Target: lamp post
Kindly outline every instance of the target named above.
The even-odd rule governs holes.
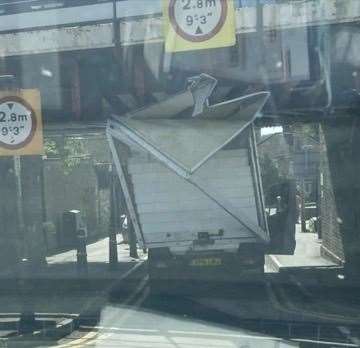
[[[117,204],[116,203],[116,176],[113,170],[111,170],[110,177],[110,213],[109,236],[109,262],[110,270],[116,270],[118,265],[117,239],[117,218],[116,214],[120,213],[116,209]]]
[[[306,197],[305,199],[306,189],[305,181],[309,173],[309,152],[313,147],[313,146],[309,144],[301,146],[303,151],[304,151],[304,172],[302,180],[302,185],[301,206],[302,206],[301,213],[301,228],[302,232],[306,232],[307,231],[306,224],[305,213],[305,209]]]

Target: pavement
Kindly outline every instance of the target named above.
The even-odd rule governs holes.
[[[87,270],[78,268],[76,260],[76,250],[71,250],[55,254],[47,257],[47,264],[35,269],[30,268],[25,272],[21,272],[20,268],[13,268],[0,273],[0,291],[7,293],[11,290],[19,290],[19,281],[26,280],[26,288],[31,292],[44,290],[47,291],[84,290],[91,290],[107,291],[118,284],[122,279],[127,277],[131,279],[135,275],[135,280],[143,276],[142,272],[132,272],[141,269],[145,272],[145,268],[144,261],[148,258],[141,249],[137,250],[140,258],[136,259],[129,256],[129,246],[122,241],[122,237],[118,234],[118,261],[115,266],[110,267],[109,260],[109,238],[104,238],[98,241],[91,243],[87,246],[87,259],[88,261]]]
[[[109,238],[107,237],[87,245],[87,259],[89,263],[102,263],[109,264]],[[118,256],[119,262],[136,262],[147,259],[147,255],[143,253],[142,249],[138,250],[139,259],[132,258],[129,254],[129,245],[124,243],[121,235],[117,235],[118,245]],[[50,265],[72,263],[76,262],[76,250],[75,249],[55,254],[47,257],[47,264]]]
[[[266,260],[266,264],[271,271],[279,272],[288,270],[293,272],[297,269],[306,268],[322,268],[337,267],[337,264],[323,257],[320,252],[321,242],[318,238],[316,233],[305,233],[301,232],[301,224],[296,224],[296,246],[294,255],[267,255]]]

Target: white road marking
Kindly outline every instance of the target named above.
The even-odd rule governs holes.
[[[318,345],[326,345],[334,347],[338,346],[347,347],[359,347],[359,345],[350,343],[343,343],[327,341],[323,341],[304,339],[292,339],[292,341],[299,342],[310,343],[314,343]]]
[[[83,329],[87,329],[102,330],[107,330],[125,332],[138,332],[155,333],[159,332],[159,330],[153,329],[143,329],[135,328],[115,327],[97,326],[83,326],[82,324],[81,328]]]
[[[98,332],[94,331],[92,331],[86,334],[82,337],[78,339],[72,340],[69,342],[55,346],[58,348],[75,348],[83,346],[87,342],[91,340],[93,342],[94,339],[97,335],[98,337]]]
[[[250,335],[230,334],[214,332],[210,332],[192,331],[186,331],[170,330],[169,333],[174,334],[193,335],[212,336],[228,338],[246,338],[264,340],[270,340],[283,341],[283,339],[275,337],[267,336],[260,336]]]
[[[339,326],[338,328],[342,334],[344,334],[350,341],[358,346],[360,346],[360,339],[359,339],[355,337],[351,336],[351,332],[347,327],[343,326]]]

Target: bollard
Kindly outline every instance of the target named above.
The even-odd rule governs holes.
[[[88,272],[87,248],[86,241],[87,236],[86,235],[86,230],[84,229],[79,229],[77,232],[77,269],[79,274],[87,274]]]
[[[34,310],[32,301],[31,296],[31,284],[30,273],[31,269],[29,259],[23,258],[20,264],[20,280],[19,285],[21,297],[22,305],[22,311],[20,316],[19,329],[19,333],[23,334],[24,333],[32,333],[36,328],[36,323]]]
[[[117,242],[117,240],[116,235],[111,234],[109,238],[109,266],[110,270],[116,270],[118,265]]]
[[[281,196],[277,196],[276,199],[276,205],[277,213],[282,212],[283,208],[282,210],[282,198]]]

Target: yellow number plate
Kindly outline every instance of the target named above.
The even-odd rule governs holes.
[[[222,264],[222,262],[221,258],[203,258],[199,259],[194,259],[190,262],[190,266],[218,266]]]

